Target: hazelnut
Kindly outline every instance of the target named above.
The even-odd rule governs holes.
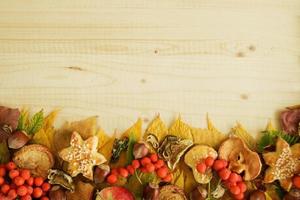
[[[159,187],[158,185],[151,184],[147,185],[144,189],[143,194],[143,200],[158,200],[159,196]]]
[[[190,200],[205,200],[207,196],[207,191],[204,187],[200,186],[196,187],[190,194]]]
[[[49,199],[52,200],[64,200],[68,199],[66,197],[65,191],[59,186],[55,185],[56,186],[53,186],[49,192]]]
[[[110,172],[110,168],[109,165],[103,164],[101,165],[100,165],[96,167],[95,166],[94,173],[94,183],[96,183],[96,184],[104,182],[104,181],[106,177]]]
[[[264,192],[259,190],[257,190],[253,191],[250,195],[250,196],[249,200],[266,200],[266,198]]]
[[[136,143],[134,144],[133,153],[135,159],[139,159],[147,155],[149,151],[149,150],[145,143],[141,142]]]
[[[17,131],[15,132],[9,136],[8,141],[8,147],[12,149],[18,149],[24,146],[29,140],[30,139],[25,132],[21,131]]]
[[[290,190],[289,193],[284,196],[284,200],[299,200],[300,198],[300,190],[295,188],[294,188]]]

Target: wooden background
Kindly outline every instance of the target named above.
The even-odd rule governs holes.
[[[180,113],[185,120],[195,126],[204,126],[205,115],[208,112],[218,128],[225,132],[239,120],[254,134],[261,130],[269,119],[276,121],[276,111],[286,106],[300,103],[300,0],[113,0],[0,0],[0,104],[12,106],[28,106],[35,110],[43,107],[48,110],[58,107],[63,108],[58,124],[67,119],[77,119],[91,115],[99,115],[99,122],[109,133],[116,128],[121,131],[130,125],[140,116],[146,123],[159,112],[168,123]]]

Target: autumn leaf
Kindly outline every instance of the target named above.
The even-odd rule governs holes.
[[[189,139],[193,140],[192,132],[192,128],[187,124],[182,121],[180,117],[178,117],[169,128],[168,130],[168,134],[170,135],[174,135],[180,138],[185,139]]]
[[[109,161],[111,157],[112,153],[112,151],[115,139],[116,139],[116,134],[114,134],[114,135],[110,137],[106,135],[104,136],[106,137],[105,140],[106,142],[101,145],[98,149],[99,152]]]
[[[75,188],[74,192],[67,191],[66,193],[67,199],[74,200],[88,200],[93,198],[93,196],[94,186],[92,184],[83,182],[82,181],[78,181],[75,186]]]
[[[168,131],[168,130],[164,123],[161,119],[159,115],[158,116],[154,118],[150,124],[148,126],[145,132],[144,137],[145,142],[146,140],[148,135],[151,134],[155,135],[158,139],[160,141],[167,135]]]
[[[1,142],[5,141],[14,130],[16,130],[18,124],[18,120],[20,115],[20,113],[18,109],[14,109],[2,106],[0,106],[0,142]]]
[[[141,139],[142,131],[142,120],[139,118],[135,123],[134,125],[133,125],[124,132],[121,136],[121,138],[126,137],[128,137],[129,138],[132,133],[133,135],[136,140],[137,141]]]
[[[231,133],[236,136],[242,139],[251,150],[255,150],[256,148],[256,142],[252,135],[247,132],[243,126],[239,123],[237,123],[237,125],[231,129]]]

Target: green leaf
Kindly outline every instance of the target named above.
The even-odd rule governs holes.
[[[130,133],[129,138],[127,152],[126,156],[127,160],[127,165],[129,165],[132,161],[133,160],[134,160],[133,150],[134,148],[134,144],[136,143],[136,139],[134,134],[132,133]]]
[[[28,119],[28,112],[26,110],[22,110],[20,114],[20,117],[19,117],[17,130],[26,130],[26,126]]]
[[[280,197],[280,199],[284,199],[283,198],[285,195],[285,191],[280,185],[277,181],[274,185],[275,189],[276,194],[277,192],[278,197]]]
[[[40,111],[34,114],[29,123],[27,127],[27,134],[32,135],[34,134],[41,129],[43,125],[44,117],[43,110],[40,110]]]
[[[7,145],[6,142],[2,142],[1,144],[0,142],[0,164],[9,162],[10,160],[10,153]]]

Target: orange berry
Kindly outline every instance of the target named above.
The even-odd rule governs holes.
[[[30,195],[26,195],[20,198],[22,199],[19,200],[32,200],[32,197]]]
[[[155,153],[151,154],[150,157],[151,161],[155,163],[156,162],[158,161],[158,155]]]
[[[163,167],[159,168],[156,172],[159,178],[163,178],[162,179],[166,177],[168,173],[168,169],[166,167]]]
[[[247,188],[246,184],[243,182],[238,182],[237,185],[240,189],[242,193],[246,192]]]
[[[52,186],[48,183],[46,182],[42,184],[42,190],[45,192],[49,191],[51,187]]]
[[[34,178],[34,185],[39,187],[40,186],[43,184],[44,180],[42,177],[38,177]]]
[[[157,169],[162,167],[166,164],[165,163],[163,160],[159,159],[155,164],[157,168]]]
[[[218,171],[218,173],[219,177],[223,180],[225,180],[229,179],[231,172],[229,169],[225,168],[224,168]]]
[[[27,194],[31,195],[33,192],[33,187],[29,186],[27,186]]]
[[[23,185],[23,186],[18,187],[17,190],[17,194],[20,196],[25,196],[27,193],[27,187]]]
[[[236,195],[234,195],[234,199],[239,200],[245,199],[244,198],[244,193],[240,193]]]
[[[142,166],[146,166],[147,164],[151,163],[151,162],[150,158],[146,157],[145,157],[141,159],[141,162]]]
[[[15,163],[11,161],[10,163],[9,161],[6,165],[6,167],[8,170],[12,170],[16,168],[17,167]]]
[[[147,173],[147,171],[146,167],[141,167],[140,170],[142,173]]]
[[[32,197],[33,196],[35,198],[40,198],[42,196],[43,192],[41,188],[39,187],[37,187],[33,189]]]
[[[214,161],[214,158],[213,158],[209,156],[209,158],[208,156],[205,160],[205,165],[208,167],[212,167],[214,163],[215,159]]]
[[[10,189],[8,192],[7,196],[11,198],[11,199],[15,199],[17,197],[17,193],[15,189]]]
[[[3,177],[0,177],[0,185],[4,184],[5,180]]]
[[[26,183],[31,186],[34,184],[34,179],[35,178],[31,177],[30,178],[26,180]]]
[[[4,195],[5,194],[10,190],[10,186],[7,184],[5,184],[1,186],[1,191]]]
[[[12,170],[10,171],[9,172],[9,176],[12,180],[13,179],[18,176],[19,176],[19,171],[17,170]]]
[[[293,181],[294,186],[299,189],[300,189],[300,176],[294,176]]]
[[[120,168],[119,170],[119,174],[123,177],[125,178],[128,177],[128,173],[129,174],[127,169],[123,168]]]
[[[232,172],[230,175],[228,180],[231,182],[238,182],[240,178],[238,177],[241,175],[236,174],[238,173]]]
[[[196,166],[197,171],[202,174],[204,174],[206,170],[207,166],[206,167],[205,163],[201,162],[202,163],[198,163]]]
[[[133,175],[135,171],[135,170],[132,165],[129,165],[126,167],[129,173],[129,174]]]
[[[140,162],[137,160],[133,160],[132,163],[132,165],[134,169],[138,169],[140,166]]]
[[[1,167],[0,170],[0,176],[2,177],[6,175],[6,171],[5,167]]]
[[[13,179],[15,180],[13,180],[16,186],[20,186],[24,184],[25,181],[24,178],[23,178],[19,176],[18,176]]]
[[[171,182],[173,177],[172,174],[168,174],[164,179],[163,177],[163,181],[166,182]]]
[[[44,196],[45,197],[43,197],[39,200],[49,200],[49,198]]]
[[[24,170],[21,170],[21,174],[20,172],[21,176],[22,177],[26,180],[30,178],[31,174],[32,173],[28,170],[26,169],[22,169]]]
[[[237,186],[233,186],[229,188],[230,192],[235,195],[237,195],[241,193],[241,191],[239,187]]]
[[[116,168],[115,168],[111,170],[111,174],[113,174],[117,176],[118,175],[119,175],[118,169]]]
[[[154,164],[150,163],[145,166],[147,170],[147,172],[149,172],[150,173],[155,171],[155,167]]]
[[[111,174],[107,177],[107,181],[109,184],[113,184],[117,182],[117,176],[115,174]]]
[[[228,162],[225,160],[224,159],[220,159],[223,164],[224,167],[227,167],[228,166]]]
[[[213,165],[213,169],[216,171],[218,171],[224,168],[225,168],[224,163],[222,160],[215,160],[214,164]]]

